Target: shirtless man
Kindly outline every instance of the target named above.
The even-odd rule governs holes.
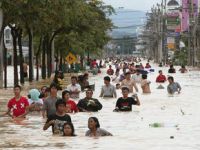
[[[134,80],[132,79],[131,78],[131,74],[132,73],[128,72],[126,73],[125,74],[125,79],[122,81],[121,86],[122,87],[128,87],[129,89],[129,91],[130,93],[134,93],[133,88],[134,87],[136,92],[138,92],[138,88]]]

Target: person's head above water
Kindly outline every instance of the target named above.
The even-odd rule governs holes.
[[[15,96],[20,96],[21,90],[21,86],[19,85],[15,85],[13,89],[14,91]]]
[[[130,72],[126,72],[125,74],[125,78],[129,80],[131,77],[131,73]]]
[[[181,68],[184,69],[185,69],[185,65],[182,65]]]
[[[143,74],[142,77],[142,79],[147,79],[147,75],[145,74]]]
[[[93,94],[93,90],[91,89],[87,89],[86,92],[86,98],[88,99],[92,98]]]
[[[162,70],[158,70],[160,71],[157,73],[162,74]]]
[[[73,124],[70,122],[66,122],[65,124],[64,122],[63,129],[63,136],[75,136],[75,130]]]
[[[56,111],[59,113],[64,113],[66,108],[66,102],[62,99],[58,99],[56,102],[55,107],[56,105]]]
[[[88,120],[88,128],[91,130],[95,129],[100,128],[100,124],[98,119],[95,117],[90,117]]]
[[[128,97],[129,92],[129,88],[127,87],[122,87],[122,93],[123,97],[126,97],[124,98]]]
[[[57,96],[58,87],[57,84],[53,83],[50,85],[50,92],[51,96]]]
[[[110,80],[111,80],[109,76],[105,76],[104,78],[104,82],[107,86],[108,85],[110,84]]]
[[[64,100],[68,100],[70,97],[70,92],[68,90],[64,90],[62,93],[62,99]]]
[[[174,82],[174,78],[171,76],[169,76],[168,79],[169,83],[170,83]]]
[[[75,85],[76,84],[78,79],[77,78],[76,76],[72,76],[71,79],[72,86],[73,85]]]

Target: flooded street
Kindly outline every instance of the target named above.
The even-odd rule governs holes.
[[[99,99],[103,106],[102,110],[96,113],[78,113],[70,115],[75,128],[76,137],[61,137],[53,136],[50,128],[46,131],[42,130],[45,120],[41,116],[33,115],[32,116],[28,115],[27,120],[19,121],[14,121],[10,118],[6,117],[0,118],[0,149],[5,150],[5,149],[14,150],[28,149],[37,150],[41,149],[45,150],[54,149],[69,149],[78,150],[91,149],[104,150],[109,149],[122,150],[128,150],[132,149],[139,150],[199,150],[200,148],[200,103],[199,99],[200,87],[200,71],[189,71],[188,73],[182,74],[178,72],[174,75],[175,81],[179,82],[182,87],[181,95],[168,96],[166,87],[168,82],[162,85],[166,88],[164,89],[155,89],[159,86],[155,81],[159,69],[156,64],[152,64],[153,68],[155,68],[155,72],[148,75],[148,78],[151,82],[151,89],[152,93],[148,95],[143,95],[140,85],[138,85],[139,89],[139,98],[141,102],[141,106],[133,106],[133,112],[113,112],[115,105],[117,99],[102,99],[98,98],[100,93],[101,86],[103,85],[103,78],[107,69],[103,69],[100,75],[91,77],[90,82],[96,85],[93,97]],[[90,116],[95,116],[99,119],[101,127],[112,133],[115,136],[109,137],[91,138],[85,137],[85,132],[88,130],[87,125],[87,121]],[[162,127],[152,127],[148,125],[154,123],[162,123]],[[168,67],[162,68],[164,74],[167,75]],[[117,97],[121,97],[121,91],[118,91]],[[81,98],[85,97],[85,93],[81,93]],[[6,97],[10,98],[13,97],[9,95]],[[176,70],[180,69],[176,66]]]

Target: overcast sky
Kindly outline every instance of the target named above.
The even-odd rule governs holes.
[[[112,5],[114,8],[123,7],[128,9],[141,10],[145,11],[150,10],[150,9],[153,5],[157,3],[161,3],[162,0],[102,0],[107,4]]]

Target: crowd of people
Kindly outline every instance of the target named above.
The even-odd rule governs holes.
[[[65,89],[61,89],[59,85],[60,85],[58,78],[62,78],[64,77],[60,72],[56,72],[55,78],[49,87],[43,86],[40,90],[36,89],[31,89],[28,93],[27,97],[21,96],[21,86],[17,85],[14,86],[14,97],[10,99],[7,105],[8,109],[9,110],[0,116],[10,115],[13,118],[25,118],[27,114],[36,113],[43,116],[43,118],[48,118],[42,130],[46,130],[51,126],[53,134],[56,134],[66,136],[76,136],[74,126],[71,118],[70,113],[87,112],[95,112],[100,111],[104,107],[98,99],[93,97],[93,93],[94,89],[89,85],[89,74],[85,73],[81,76],[78,77],[74,76],[71,77],[71,83]],[[136,105],[138,106],[141,104],[137,93],[139,90],[139,85],[144,94],[150,94],[151,92],[150,86],[151,82],[148,78],[148,72],[155,72],[148,61],[144,67],[140,58],[130,58],[123,60],[114,58],[116,59],[108,60],[108,65],[107,76],[104,77],[104,84],[101,88],[99,97],[106,98],[116,98],[116,103],[114,107],[114,112],[125,111],[132,111],[132,105]],[[105,130],[100,128],[100,124],[98,118],[94,117],[90,117],[88,120],[88,126],[89,130],[87,130],[85,136],[112,136],[112,134]],[[158,75],[154,81],[161,84],[168,80],[167,93],[172,94],[176,93],[180,94],[181,91],[181,87],[179,83],[174,81],[174,78],[171,76],[166,77],[160,69]],[[176,73],[176,69],[171,64],[168,73]],[[182,65],[179,71],[182,73],[186,73],[187,69]],[[122,96],[117,96],[116,90],[122,90]],[[95,68],[97,64],[96,60],[92,62],[91,66]],[[80,93],[85,91],[85,97],[80,99]],[[62,97],[58,97],[58,90],[62,90]],[[111,67],[115,66],[115,70]]]

